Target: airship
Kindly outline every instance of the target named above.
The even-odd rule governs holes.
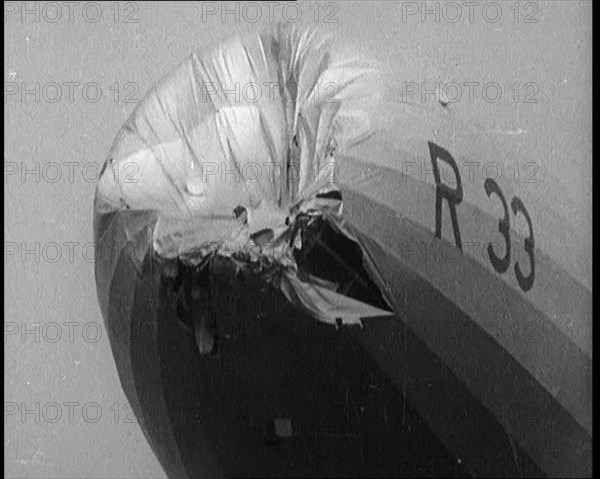
[[[97,292],[120,380],[146,438],[169,477],[281,476],[590,476],[592,472],[592,299],[590,245],[571,212],[577,209],[562,181],[530,157],[527,132],[467,119],[443,94],[427,104],[412,102],[397,79],[386,77],[376,59],[321,31],[287,25],[230,39],[195,51],[149,91],[120,130],[106,159],[96,191],[94,217]]]

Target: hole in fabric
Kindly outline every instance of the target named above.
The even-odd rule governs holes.
[[[336,190],[333,190],[325,193],[321,193],[316,195],[317,198],[325,199],[329,199],[342,200],[342,195],[340,191]]]

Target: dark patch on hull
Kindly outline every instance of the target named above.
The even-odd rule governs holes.
[[[123,387],[153,449],[170,477],[265,476],[458,476],[462,475],[542,477],[544,473],[481,402],[459,379],[460,373],[447,365],[410,330],[420,319],[433,314],[459,328],[476,328],[465,336],[477,341],[476,349],[488,345],[499,366],[527,379],[527,373],[489,338],[456,306],[431,286],[389,258],[375,257],[394,278],[390,281],[399,318],[409,318],[409,328],[396,318],[365,321],[365,329],[342,327],[339,331],[291,308],[283,296],[251,275],[220,283],[215,305],[219,335],[223,340],[217,356],[200,356],[189,327],[177,319],[175,302],[158,283],[157,268],[151,269],[151,260],[147,257],[140,275],[129,262],[119,263],[119,280],[137,282],[132,319],[109,315],[112,321],[126,321],[117,337],[111,324],[111,341]],[[522,420],[529,421],[529,444],[537,439],[544,448],[544,422],[535,420],[540,411],[578,429],[568,414],[531,377],[522,390],[534,389],[531,402],[542,408]],[[275,418],[291,419],[295,437],[277,439],[272,432]],[[110,303],[116,312],[127,310],[114,287]],[[574,461],[557,452],[559,470]],[[372,243],[367,250],[377,255],[378,248]],[[583,472],[588,466],[585,459],[578,467]]]
[[[228,291],[223,287],[217,301],[219,336],[224,339],[216,356],[200,356],[190,330],[175,317],[174,303],[163,296],[168,293],[138,279],[130,329],[110,338],[114,348],[122,352],[114,358],[124,363],[118,368],[122,383],[146,436],[169,477],[262,476],[344,476],[365,477],[464,476],[464,471],[403,398],[402,391],[389,381],[378,365],[345,327],[340,329],[321,323],[291,308],[282,296],[253,277],[248,277]],[[276,418],[290,418],[294,429],[294,437],[276,439],[271,427]],[[236,305],[230,304],[233,291],[238,298]]]

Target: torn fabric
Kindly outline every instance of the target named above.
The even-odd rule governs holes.
[[[131,237],[128,219],[135,212],[148,213],[144,247],[136,247],[138,256],[143,257],[147,247],[163,258],[217,254],[255,261],[263,254],[283,268],[278,285],[290,300],[309,310],[320,320],[334,322],[340,316],[344,321],[357,322],[362,317],[381,315],[381,310],[320,286],[317,279],[299,279],[292,251],[300,247],[298,235],[288,242],[297,214],[324,215],[343,212],[341,200],[319,197],[337,190],[337,156],[347,153],[370,137],[374,130],[372,119],[380,97],[380,78],[377,68],[331,37],[313,30],[284,25],[265,33],[235,37],[204,51],[195,52],[154,87],[124,125],[111,150],[97,188],[96,209],[98,215],[115,215],[121,218],[126,237]],[[269,232],[268,248],[254,244],[254,237],[261,232]],[[233,213],[239,207],[246,212],[243,225]],[[100,281],[111,281],[110,273]]]

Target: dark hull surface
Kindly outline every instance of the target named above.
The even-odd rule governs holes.
[[[221,342],[216,356],[199,355],[191,331],[176,318],[174,301],[167,297],[168,291],[139,279],[153,277],[147,270],[142,277],[128,262],[120,262],[118,274],[137,282],[133,315],[128,325],[108,325],[122,385],[146,436],[169,477],[292,476],[519,476],[543,476],[542,472],[490,414],[416,337],[397,318],[365,320],[365,327],[335,327],[321,323],[289,306],[282,297],[256,278],[237,279],[222,287],[214,302]],[[277,437],[273,428],[276,420],[292,423],[293,437]],[[399,314],[432,314],[411,303]],[[110,294],[113,307],[120,305],[117,291]],[[429,302],[432,308],[446,305],[435,304],[435,292]],[[147,257],[144,268],[152,265]]]

